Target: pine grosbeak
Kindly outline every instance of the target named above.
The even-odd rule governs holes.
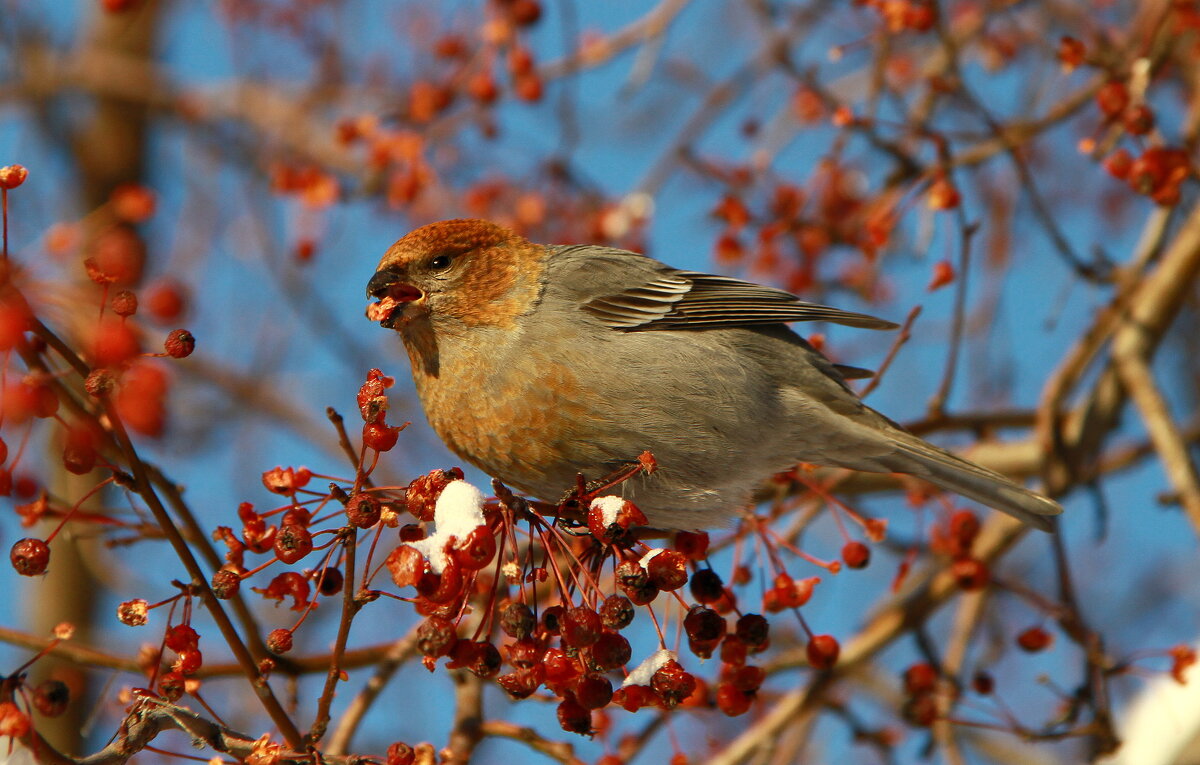
[[[656,527],[689,529],[715,526],[733,517],[771,475],[804,462],[866,471],[910,474],[1010,514],[1041,529],[1052,528],[1047,516],[1062,512],[1059,504],[918,438],[860,401],[837,367],[786,326],[786,322],[819,320],[875,330],[896,325],[865,315],[800,301],[787,292],[727,277],[675,269],[644,255],[600,246],[551,246],[532,243],[507,229],[483,220],[448,220],[418,228],[396,242],[383,257],[366,290],[376,300],[367,315],[401,334],[424,410],[434,430],[457,455],[496,478],[534,496],[553,501],[575,485],[577,473],[596,479],[650,451],[660,469],[627,481],[622,489]]]

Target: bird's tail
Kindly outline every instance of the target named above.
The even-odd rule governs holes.
[[[1046,531],[1054,529],[1048,516],[1060,514],[1064,508],[1053,500],[1018,485],[1006,477],[955,455],[905,432],[892,435],[896,451],[885,463],[890,469],[923,478],[939,486],[1011,515],[1027,524]]]

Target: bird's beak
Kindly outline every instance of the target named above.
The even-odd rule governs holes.
[[[402,273],[397,269],[388,267],[380,270],[373,275],[367,286],[367,296],[379,300],[367,307],[366,315],[373,321],[377,321],[385,328],[394,328],[399,321],[405,323],[423,310],[426,296],[420,289],[401,281]]]

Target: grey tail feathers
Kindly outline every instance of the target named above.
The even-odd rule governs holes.
[[[893,437],[897,451],[894,469],[926,479],[944,489],[954,492],[1011,515],[1025,523],[1045,531],[1051,531],[1054,526],[1048,517],[1062,513],[1063,507],[1053,500],[1018,485],[1006,477],[955,455],[909,434]]]

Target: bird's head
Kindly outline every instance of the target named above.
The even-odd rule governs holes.
[[[368,297],[377,300],[367,308],[367,316],[385,327],[403,330],[414,319],[428,317],[435,325],[468,327],[485,326],[509,326],[517,317],[531,310],[539,295],[544,249],[500,225],[477,219],[455,219],[428,224],[407,234],[389,248],[367,286]]]

